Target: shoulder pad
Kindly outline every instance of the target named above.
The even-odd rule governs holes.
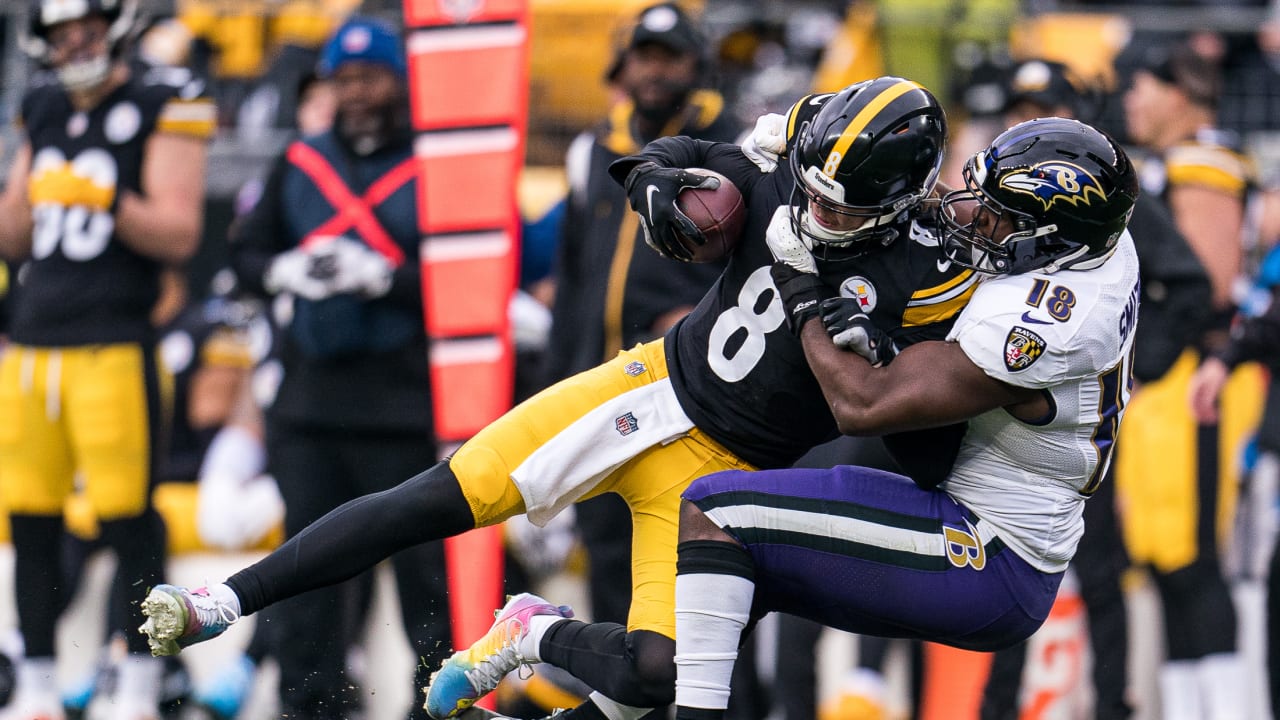
[[[1205,185],[1232,193],[1242,192],[1250,184],[1252,173],[1248,158],[1224,146],[1199,143],[1183,143],[1170,148],[1165,157],[1165,169],[1170,185]]]

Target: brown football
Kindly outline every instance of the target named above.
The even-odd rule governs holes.
[[[703,263],[717,261],[727,256],[739,241],[746,221],[746,208],[741,192],[728,178],[716,172],[702,168],[689,168],[688,172],[717,176],[721,181],[719,187],[712,189],[687,188],[680,193],[676,200],[677,205],[704,234],[706,242],[700,246],[682,238],[685,245],[693,254],[692,262]]]

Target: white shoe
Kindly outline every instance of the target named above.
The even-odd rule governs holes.
[[[56,693],[25,692],[20,689],[0,715],[3,720],[66,720],[61,700]]]

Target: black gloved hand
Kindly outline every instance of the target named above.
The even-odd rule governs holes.
[[[898,354],[898,349],[889,335],[875,326],[855,298],[834,297],[823,300],[820,307],[823,323],[829,335],[838,347],[855,352],[869,361],[873,367],[880,367],[889,363]]]
[[[680,192],[687,188],[718,188],[720,181],[717,177],[694,174],[682,169],[664,167],[652,162],[645,162],[635,166],[628,174],[624,184],[631,208],[639,214],[641,227],[647,244],[663,256],[687,262],[692,260],[692,253],[685,243],[690,241],[695,247],[706,243],[705,236],[675,203]],[[679,235],[687,239],[684,243]]]
[[[771,268],[771,276],[780,296],[786,315],[788,326],[798,338],[803,327],[808,320],[819,317],[820,311],[820,304],[824,299],[832,296],[835,292],[815,274],[803,272],[782,261],[775,261]]]

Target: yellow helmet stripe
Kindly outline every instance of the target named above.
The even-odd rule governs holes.
[[[788,113],[786,138],[794,138],[797,130],[796,125],[803,104],[810,101],[816,95],[810,94],[803,97],[795,103],[792,106]]]
[[[918,83],[907,80],[902,80],[885,89],[864,106],[849,123],[827,157],[822,170],[828,177],[834,177],[835,171],[844,155],[869,122],[885,107],[901,96],[913,90],[924,89]]]

